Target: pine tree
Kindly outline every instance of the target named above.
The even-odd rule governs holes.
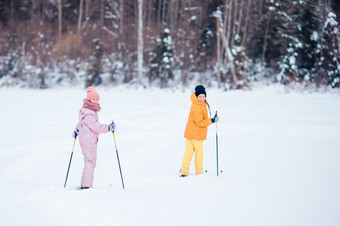
[[[285,35],[287,42],[288,40],[286,52],[282,55],[282,59],[279,63],[280,72],[278,75],[277,80],[283,84],[287,85],[298,80],[299,74],[299,67],[297,63],[298,56],[299,56],[298,52],[302,47],[303,45],[299,39],[301,31],[300,23],[300,19],[301,9],[299,1],[292,1],[292,7],[289,8],[287,12],[287,21]]]
[[[260,23],[259,23],[253,38],[256,44],[252,47],[256,49],[254,57],[261,58],[263,62],[269,67],[271,67],[275,70],[279,70],[278,63],[286,52],[288,45],[289,47],[290,39],[288,33],[287,27],[289,23],[290,19],[287,13],[288,9],[287,4],[285,0],[271,1],[273,0],[266,0],[264,3],[264,9],[267,11],[263,14],[265,15]]]
[[[340,26],[336,20],[336,16],[334,13],[330,12],[326,21],[323,28],[322,47],[322,53],[321,64],[324,71],[325,75],[326,84],[334,88],[336,87],[340,87],[340,52],[339,48],[340,40],[340,34],[338,26]]]
[[[173,79],[173,68],[172,64],[174,60],[173,59],[173,43],[172,38],[170,34],[170,30],[167,28],[163,30],[161,37],[156,39],[156,47],[153,51],[149,53],[149,62],[150,66],[149,75],[149,81],[151,82],[159,78],[161,88],[166,87],[169,79]]]
[[[293,43],[289,43],[289,47],[287,49],[287,53],[284,55],[282,60],[279,64],[279,66],[281,70],[278,76],[277,80],[286,85],[293,81],[296,81],[297,75],[298,77],[298,67],[296,63],[296,59],[298,55],[296,51],[296,50],[298,46]]]
[[[318,62],[320,58],[320,38],[318,34],[319,22],[319,9],[318,0],[307,0],[298,8],[301,10],[299,15],[301,15],[299,19],[299,25],[301,29],[300,35],[297,37],[302,44],[302,48],[299,48],[298,53],[297,63],[300,69],[299,82],[308,81],[315,83],[317,75],[318,67]]]
[[[93,40],[93,52],[89,60],[89,66],[87,70],[86,77],[86,82],[85,86],[88,87],[93,85],[97,85],[101,84],[102,80],[100,76],[102,64],[103,50],[103,45],[100,39],[98,38],[97,38]]]
[[[234,56],[235,69],[238,83],[238,86],[241,87],[247,86],[247,82],[249,82],[249,78],[251,66],[252,62],[251,61],[247,56],[245,52],[245,48],[241,45],[241,38],[239,35],[235,35],[234,40],[234,46],[232,50],[232,52]]]

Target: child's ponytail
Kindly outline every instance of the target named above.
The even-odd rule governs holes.
[[[211,112],[209,102],[208,104],[207,100],[205,100],[206,104],[207,104],[210,116],[211,119]]]

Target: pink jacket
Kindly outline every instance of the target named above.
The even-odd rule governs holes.
[[[81,108],[79,112],[79,121],[76,127],[79,131],[79,141],[81,145],[89,142],[91,144],[96,144],[98,140],[99,133],[106,133],[110,130],[108,130],[108,125],[99,123],[98,118],[97,112],[91,110],[86,108]]]

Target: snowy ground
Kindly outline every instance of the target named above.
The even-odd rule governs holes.
[[[340,225],[340,94],[319,94],[285,93],[281,87],[266,87],[248,91],[237,91],[227,92],[207,90],[212,112],[218,110],[221,120],[218,125],[220,169],[224,172],[216,177],[215,141],[216,127],[210,126],[207,139],[204,143],[205,157],[204,167],[208,172],[201,176],[195,176],[193,166],[189,178],[179,178],[178,173],[184,152],[185,144],[183,133],[190,105],[190,90],[185,91],[128,89],[119,87],[112,89],[100,88],[102,110],[99,114],[101,123],[108,123],[113,119],[117,124],[116,137],[126,188],[122,189],[112,135],[102,134],[99,141],[97,167],[95,173],[94,190],[78,190],[83,164],[83,160],[78,141],[75,147],[67,188],[63,187],[73,142],[71,135],[77,121],[77,114],[86,91],[78,89],[27,90],[23,89],[0,89],[3,104],[0,108],[1,141],[0,162],[0,225],[139,225],[152,226],[167,225],[172,226],[205,225],[224,226],[293,226],[297,225],[334,226]]]

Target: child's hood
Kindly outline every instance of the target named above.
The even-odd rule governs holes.
[[[193,104],[196,104],[204,106],[207,104],[205,103],[201,103],[197,97],[194,91],[191,95],[191,100]]]

